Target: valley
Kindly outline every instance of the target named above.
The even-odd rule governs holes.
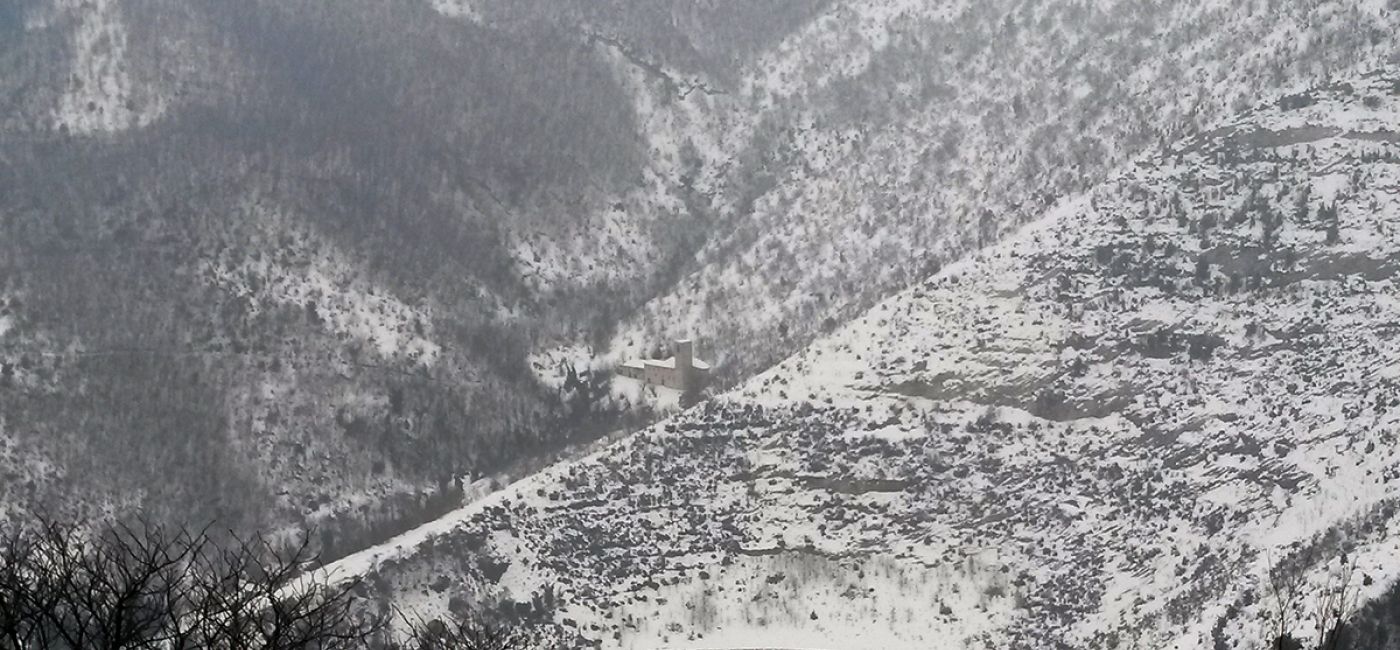
[[[1260,648],[1284,634],[1317,646],[1317,599],[1344,584],[1359,610],[1386,611],[1397,583],[1397,273],[1400,256],[1400,6],[1392,0],[1099,0],[770,0],[341,0],[0,0],[0,522],[16,523],[39,511],[94,527],[136,519],[309,542],[329,563],[311,577],[356,581],[366,607],[466,614],[539,627],[561,648]],[[624,361],[662,357],[676,339],[695,339],[709,385],[694,404],[617,372]]]

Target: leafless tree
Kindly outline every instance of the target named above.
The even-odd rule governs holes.
[[[0,648],[82,648],[119,649],[134,648],[297,649],[363,648],[382,630],[382,619],[364,613],[355,594],[358,583],[295,583],[316,561],[305,543],[280,551],[261,538],[242,539],[231,535],[232,543],[215,543],[207,531],[194,532],[145,524],[113,527],[96,534],[74,525],[44,521],[29,527],[10,531],[0,538]]]
[[[1299,576],[1281,571],[1270,558],[1268,574],[1270,592],[1271,610],[1270,650],[1295,650],[1298,643],[1292,635],[1292,616],[1300,590],[1301,580]]]
[[[1316,650],[1338,650],[1343,646],[1351,618],[1355,611],[1359,598],[1357,586],[1354,581],[1356,566],[1344,553],[1339,560],[1339,571],[1331,574],[1320,590],[1313,594],[1313,614],[1317,635]],[[1308,587],[1306,580],[1300,573],[1286,571],[1272,563],[1269,572],[1270,598],[1272,602],[1270,638],[1270,650],[1303,650],[1305,646],[1302,640],[1296,635],[1294,613],[1303,609]]]
[[[1316,595],[1316,616],[1319,635],[1318,650],[1340,650],[1348,633],[1348,627],[1359,603],[1359,590],[1355,582],[1356,564],[1344,555],[1340,559],[1340,571],[1330,575],[1321,592]]]
[[[0,650],[83,649],[343,650],[373,647],[398,647],[407,650],[526,650],[535,646],[522,628],[494,626],[464,618],[448,623],[399,615],[408,623],[405,643],[393,644],[385,616],[375,613],[380,609],[360,598],[361,580],[333,581],[314,570],[320,563],[306,538],[284,549],[260,536],[243,537],[230,533],[217,539],[206,530],[194,531],[148,524],[112,526],[96,533],[80,526],[41,519],[31,525],[0,531]]]

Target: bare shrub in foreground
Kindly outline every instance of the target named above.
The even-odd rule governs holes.
[[[281,549],[260,536],[217,541],[205,530],[195,532],[152,525],[115,526],[94,534],[76,525],[44,521],[0,533],[0,650],[44,648],[103,649],[332,650],[389,646],[386,618],[360,596],[361,579],[336,581],[312,570],[320,564],[306,541]],[[410,626],[408,648],[415,650],[514,650],[529,647],[521,631],[463,622],[451,624],[419,622]]]

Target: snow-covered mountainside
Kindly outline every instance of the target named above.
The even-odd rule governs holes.
[[[1364,596],[1376,595],[1400,575],[1400,457],[1400,291],[1400,73],[1388,69],[1280,98],[1204,133],[1142,156],[1081,197],[1063,200],[1020,232],[903,291],[796,355],[729,392],[584,460],[553,468],[487,501],[457,529],[380,564],[378,586],[410,601],[448,609],[476,599],[498,599],[507,611],[540,616],[605,648],[816,645],[842,648],[1265,647],[1276,630],[1272,582],[1300,582],[1285,629],[1302,638],[1313,634],[1314,598],[1349,565]]]
[[[994,241],[1063,196],[1086,188],[1166,134],[1191,133],[1242,100],[1393,55],[1400,11],[1383,0],[1272,3],[839,0],[604,0],[566,4],[551,0],[7,0],[0,5],[0,512],[65,507],[79,520],[136,511],[156,517],[290,530],[315,526],[333,556],[452,509],[466,484],[650,416],[592,372],[686,333],[697,336],[724,383],[746,379],[970,249]]]
[[[1055,199],[1090,188],[1115,167],[1158,142],[1195,132],[1282,88],[1303,87],[1356,63],[1393,56],[1400,10],[1382,2],[1154,2],[1120,1],[1076,3],[999,0],[988,2],[837,2],[743,69],[743,81],[727,96],[694,94],[666,105],[674,115],[697,109],[716,116],[680,131],[653,132],[694,144],[690,206],[717,224],[679,280],[664,289],[621,327],[612,345],[633,350],[681,334],[712,341],[722,365],[735,375],[762,369],[912,281],[1038,216]]]

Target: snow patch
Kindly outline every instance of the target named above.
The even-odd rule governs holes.
[[[769,557],[739,557],[729,566],[714,564],[705,575],[662,587],[647,597],[608,613],[625,622],[623,636],[615,647],[627,650],[693,650],[723,648],[841,648],[847,650],[889,650],[961,647],[966,639],[1004,625],[1015,613],[1003,579],[988,569],[969,574],[962,565],[911,569],[887,558],[855,565],[816,555],[792,551]],[[580,620],[589,621],[596,616],[579,611]]]
[[[68,0],[61,4],[61,8],[76,14],[77,25],[72,42],[72,66],[67,83],[55,110],[55,124],[77,134],[113,133],[146,126],[162,116],[167,106],[163,98],[138,91],[127,68],[127,33],[121,17],[120,7],[116,0]]]
[[[465,19],[477,23],[482,23],[482,17],[473,0],[430,0],[434,9],[445,16],[453,18]]]
[[[290,249],[209,263],[204,270],[212,283],[249,299],[255,309],[279,306],[301,309],[312,323],[343,338],[360,341],[383,358],[433,366],[442,353],[441,347],[432,340],[432,315],[426,306],[411,306],[383,289],[357,277],[350,271],[352,267],[323,242],[319,242],[305,234],[288,232],[287,239],[299,242]],[[257,216],[279,223],[280,215],[265,213]],[[285,223],[272,228],[290,228]]]

